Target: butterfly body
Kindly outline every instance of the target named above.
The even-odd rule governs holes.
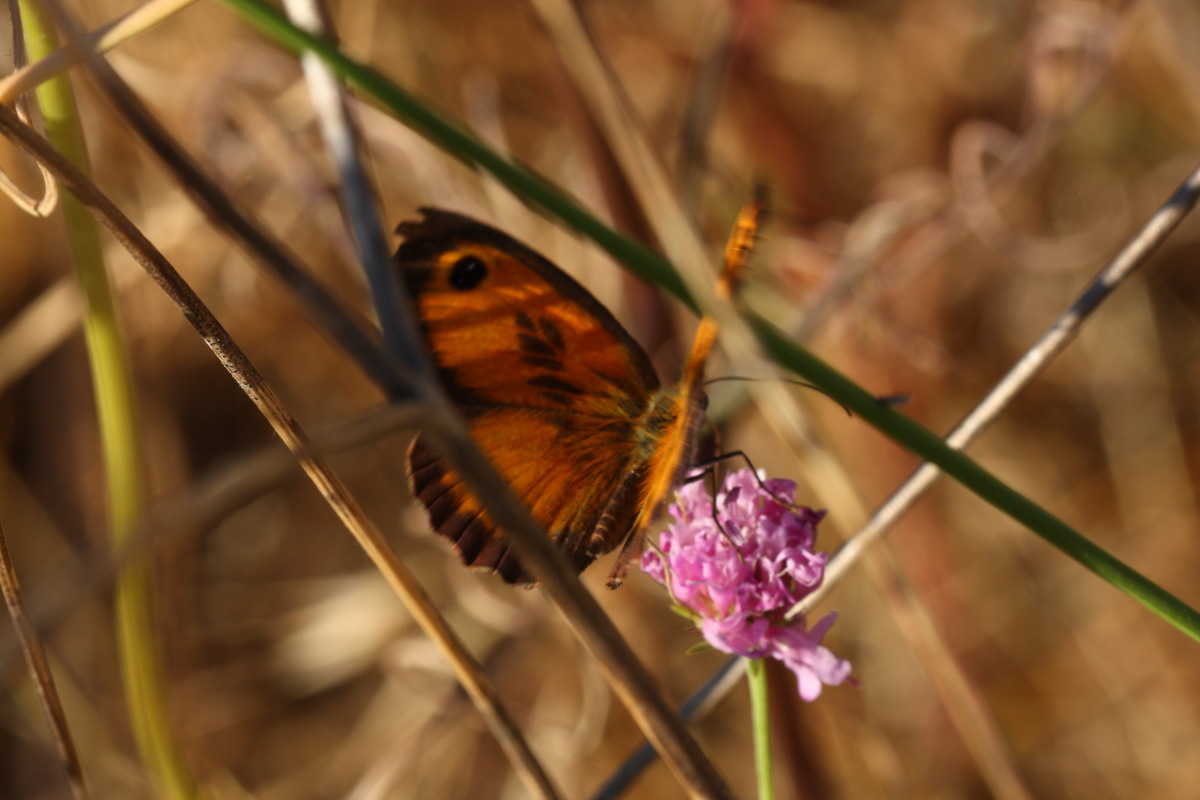
[[[645,351],[589,292],[546,259],[501,232],[467,217],[426,207],[423,221],[403,223],[398,230],[405,238],[395,256],[447,394],[460,410],[476,443],[578,570],[625,542],[627,549],[691,462],[706,399],[699,387],[706,348],[678,384],[663,388]],[[465,564],[496,571],[510,583],[531,583],[534,579],[516,559],[503,535],[458,476],[417,438],[409,449],[409,473],[414,494],[428,510],[433,530],[452,541]],[[619,583],[624,555],[612,577]]]

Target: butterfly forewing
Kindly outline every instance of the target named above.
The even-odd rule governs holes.
[[[583,415],[637,417],[660,382],[642,348],[582,286],[545,259],[504,234],[472,220],[448,212],[425,209],[425,222],[403,224],[399,230],[407,237],[397,253],[423,327],[448,390],[457,401],[534,408],[562,409]]]
[[[646,354],[600,303],[565,273],[511,238],[471,219],[425,208],[425,221],[400,226],[406,238],[396,255],[445,387],[464,416],[481,449],[579,570],[628,537],[642,504],[644,467],[656,446],[644,436],[649,407],[659,396],[659,382]],[[434,530],[455,542],[465,563],[495,569],[509,582],[531,581],[483,510],[454,473],[417,440],[410,449],[410,472],[415,493],[429,511]]]

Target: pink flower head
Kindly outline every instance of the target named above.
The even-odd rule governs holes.
[[[729,474],[716,498],[716,510],[702,480],[683,485],[677,492],[677,503],[668,508],[673,520],[660,537],[659,548],[645,551],[641,564],[644,573],[667,586],[676,601],[696,620],[703,637],[715,648],[745,657],[778,659],[795,673],[802,699],[815,700],[824,685],[839,685],[849,676],[851,665],[820,645],[822,639],[837,617],[830,613],[809,630],[804,614],[787,621],[786,612],[821,584],[827,557],[814,551],[816,527],[825,512],[791,506],[796,483],[783,479],[759,480],[748,468]]]

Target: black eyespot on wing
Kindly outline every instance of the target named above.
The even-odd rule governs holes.
[[[488,268],[482,259],[472,255],[467,255],[458,260],[451,269],[449,280],[450,286],[459,291],[465,291],[473,289],[481,283],[488,275]]]

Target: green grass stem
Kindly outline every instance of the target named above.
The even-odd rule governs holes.
[[[102,251],[99,230],[90,213],[70,194],[64,194],[61,200],[70,253],[84,303],[83,326],[94,390],[106,479],[110,537],[114,551],[122,551],[144,508],[144,475],[134,393],[129,365]],[[152,621],[151,604],[153,589],[150,558],[131,559],[117,576],[115,610],[121,667],[133,729],[140,754],[160,794],[173,800],[187,800],[195,796],[194,785],[179,756],[166,705],[159,645]],[[48,139],[79,168],[88,173],[86,146],[72,89],[67,76],[59,76],[42,83],[36,91]],[[53,52],[57,45],[50,21],[35,0],[21,0],[20,6],[27,48],[32,59],[39,59]]]
[[[938,466],[949,476],[1195,640],[1200,641],[1200,613],[1146,578],[998,479],[930,431],[896,411],[787,338],[767,322],[750,319],[765,351],[779,364],[817,386],[822,391],[905,448]],[[663,257],[615,232],[572,199],[527,168],[499,154],[375,70],[346,56],[330,43],[296,28],[279,12],[259,0],[223,0],[277,42],[297,54],[312,49],[350,86],[364,93],[422,135],[460,160],[484,169],[519,196],[596,242],[615,258],[695,309],[694,303],[674,268]]]

